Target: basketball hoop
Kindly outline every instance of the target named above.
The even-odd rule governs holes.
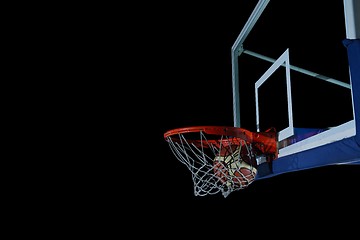
[[[218,126],[195,126],[175,129],[165,132],[164,137],[173,153],[179,161],[186,165],[191,172],[194,185],[194,192],[195,196],[199,196],[212,195],[221,192],[224,197],[227,197],[231,192],[246,188],[255,180],[257,172],[257,167],[260,162],[274,160],[277,156],[276,134],[274,130],[269,130],[265,132],[252,132],[242,128]]]

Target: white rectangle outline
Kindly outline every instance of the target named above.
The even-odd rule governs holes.
[[[294,135],[293,119],[292,104],[291,86],[290,71],[289,53],[289,49],[286,49],[285,51],[272,65],[261,77],[255,84],[256,111],[256,123],[257,131],[260,132],[259,113],[258,93],[258,89],[276,70],[285,63],[286,73],[287,100],[288,110],[288,116],[289,126],[286,128],[278,132],[278,141],[280,141]]]

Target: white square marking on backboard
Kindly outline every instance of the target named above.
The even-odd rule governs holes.
[[[271,66],[262,76],[255,84],[256,111],[256,121],[257,131],[259,132],[260,131],[259,114],[258,91],[259,87],[281,66],[285,63],[286,73],[286,82],[287,94],[288,112],[288,116],[289,126],[282,130],[278,132],[278,141],[285,139],[294,135],[293,118],[292,105],[291,88],[290,73],[289,52],[287,48],[286,50]]]

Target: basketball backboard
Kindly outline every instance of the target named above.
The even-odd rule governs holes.
[[[294,171],[331,164],[355,164],[360,162],[360,151],[358,147],[342,150],[352,152],[349,157],[333,154],[332,158],[325,153],[334,148],[334,143],[342,144],[341,140],[352,139],[356,134],[357,117],[360,107],[356,108],[354,103],[357,96],[352,83],[359,79],[352,79],[349,70],[347,50],[341,41],[345,39],[357,39],[360,25],[358,17],[354,17],[355,9],[360,7],[358,1],[347,0],[328,3],[307,4],[303,1],[300,6],[296,4],[265,0],[260,0],[257,4],[232,47],[232,74],[234,127],[241,127],[260,132],[272,127],[278,131],[278,158],[270,168],[266,167],[259,178],[290,171]],[[339,5],[328,9],[338,10],[325,15],[320,13],[328,4]],[[277,16],[271,14],[281,8],[284,14]],[[303,155],[308,158],[302,162]],[[281,166],[276,169],[277,164]]]

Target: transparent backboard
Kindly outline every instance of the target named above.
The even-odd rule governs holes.
[[[256,131],[264,131],[270,128],[275,128],[278,134],[279,158],[329,144],[356,135],[354,114],[353,95],[346,50],[341,41],[349,36],[349,23],[344,21],[347,10],[344,2],[336,1],[328,4],[334,4],[340,6],[331,8],[339,11],[325,14],[317,14],[327,6],[322,3],[314,4],[304,2],[300,5],[275,1],[259,0],[249,18],[232,47],[232,73],[234,126]],[[271,14],[274,8],[283,8],[284,15],[276,16]],[[259,39],[263,39],[263,43],[259,45]]]

